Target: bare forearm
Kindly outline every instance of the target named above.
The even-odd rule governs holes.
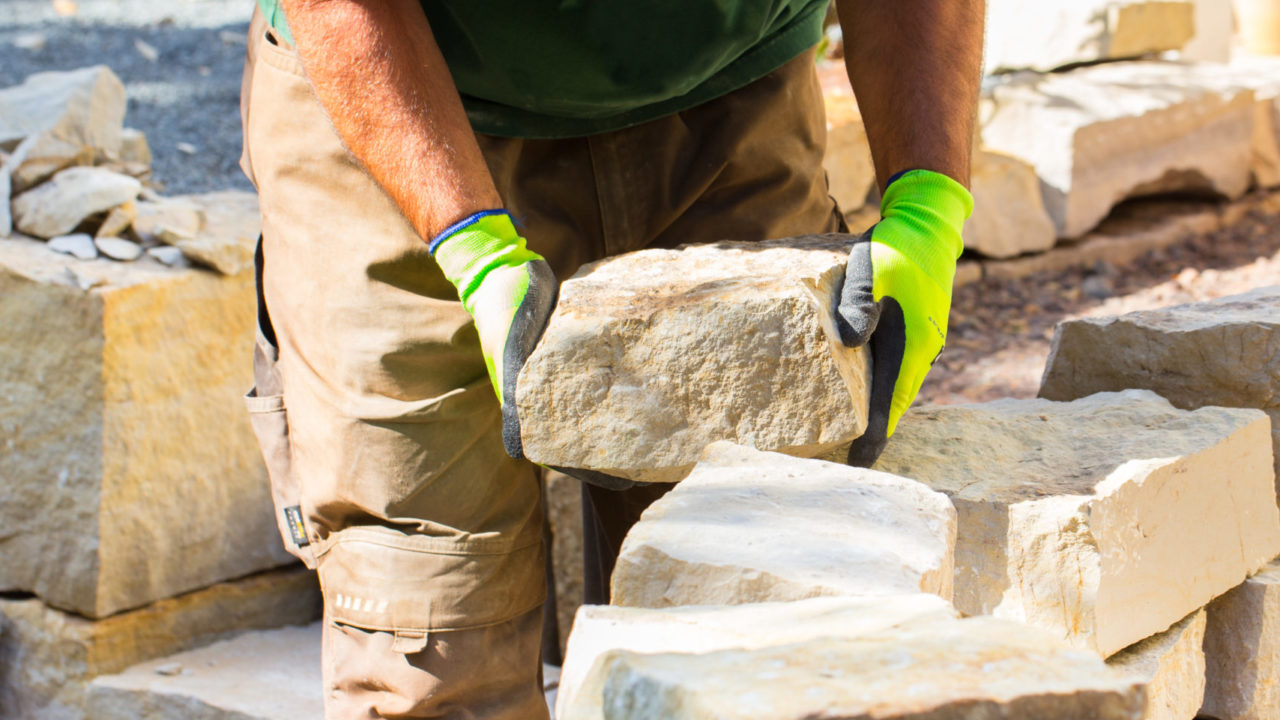
[[[984,14],[984,0],[837,0],[837,9],[845,39],[845,64],[863,116],[881,189],[894,174],[911,169],[926,169],[945,174],[968,187],[970,158],[981,73]]]
[[[502,206],[453,83],[418,0],[285,0],[284,5],[297,48],[314,89],[345,145],[396,202],[421,236],[428,239],[454,222],[480,209]]]

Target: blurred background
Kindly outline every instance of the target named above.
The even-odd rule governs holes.
[[[50,70],[68,70],[100,64],[110,67],[125,84],[128,101],[126,123],[145,132],[154,154],[153,179],[170,193],[189,193],[231,188],[252,189],[237,166],[240,150],[239,92],[248,22],[255,3],[249,0],[0,0],[0,88],[19,84],[31,73]]]

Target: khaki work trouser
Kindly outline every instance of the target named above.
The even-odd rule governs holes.
[[[531,720],[547,717],[539,682],[540,611],[545,593],[541,487],[534,466],[504,455],[499,414],[470,318],[405,217],[341,144],[310,86],[296,53],[275,39],[255,14],[243,87],[244,168],[259,189],[263,228],[260,262],[260,333],[249,409],[268,463],[282,536],[289,549],[318,571],[324,595],[324,668],[326,718],[420,717]],[[836,230],[840,222],[820,165],[826,139],[823,103],[809,52],[759,81],[697,108],[626,130],[567,141],[478,138],[505,205],[521,221],[531,248],[545,256],[562,279],[588,261],[635,249],[730,239],[762,239]],[[599,559],[607,572],[621,537],[653,490],[636,494],[593,493]]]

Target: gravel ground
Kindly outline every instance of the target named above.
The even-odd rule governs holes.
[[[1232,225],[1149,253],[1121,269],[1104,262],[1088,269],[1038,273],[1019,280],[986,280],[958,288],[954,294],[948,345],[923,387],[917,402],[943,404],[986,401],[1006,397],[1034,398],[1047,360],[1055,325],[1062,320],[1086,316],[1105,316],[1217,298],[1280,283],[1280,217],[1254,210]]]
[[[0,0],[0,88],[20,83],[31,73],[48,70],[66,70],[97,64],[107,64],[125,82],[129,100],[125,124],[145,131],[154,155],[153,177],[171,194],[252,188],[237,166],[241,147],[239,92],[248,22],[255,0]]]

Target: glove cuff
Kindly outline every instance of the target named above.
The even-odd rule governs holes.
[[[911,228],[912,232],[894,234],[891,244],[912,258],[929,275],[949,287],[956,261],[963,250],[962,229],[973,208],[973,198],[962,185],[946,175],[926,170],[912,170],[895,177],[884,193],[881,205],[881,214],[884,219]]]
[[[491,271],[499,267],[514,266],[541,259],[539,255],[527,249],[525,240],[516,230],[510,214],[506,210],[494,209],[478,212],[454,224],[432,239],[428,247],[448,280],[454,284],[464,305],[470,310],[470,298]]]

